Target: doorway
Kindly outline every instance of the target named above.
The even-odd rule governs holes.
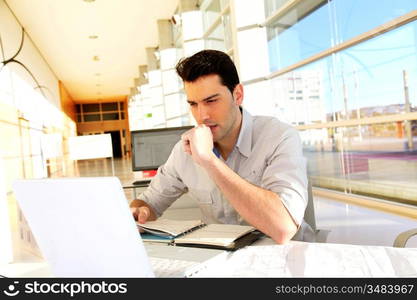
[[[121,140],[120,132],[119,130],[117,131],[110,131],[104,132],[111,134],[112,141],[113,157],[116,158],[120,158],[122,157]]]

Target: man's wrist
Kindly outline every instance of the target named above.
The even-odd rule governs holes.
[[[209,168],[213,167],[218,159],[216,155],[214,153],[210,153],[208,157],[201,160],[201,166],[204,168]]]
[[[144,206],[144,201],[139,199],[135,199],[131,201],[129,205],[131,207],[139,207]]]

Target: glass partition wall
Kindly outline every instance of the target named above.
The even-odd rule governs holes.
[[[266,110],[297,127],[300,131],[303,142],[305,155],[308,159],[309,176],[315,186],[370,196],[417,205],[417,2],[412,0],[388,1],[346,1],[342,0],[324,1],[317,0],[307,1],[265,0],[265,5],[268,48],[271,74],[267,78],[274,100],[265,103],[271,107]]]

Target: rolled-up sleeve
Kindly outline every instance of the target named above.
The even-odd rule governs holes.
[[[165,164],[159,167],[157,173],[146,190],[137,197],[144,201],[153,208],[158,217],[177,199],[188,190],[180,178],[176,170],[175,164],[180,158],[181,152],[181,144],[177,143],[174,148]]]
[[[301,140],[296,129],[288,126],[279,138],[276,146],[266,162],[266,167],[262,175],[261,184],[262,188],[269,190],[278,194],[281,199],[283,204],[297,224],[301,225],[308,200],[307,189],[306,158],[303,156]]]

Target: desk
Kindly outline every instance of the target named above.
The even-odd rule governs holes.
[[[417,277],[417,248],[400,248],[377,246],[365,246],[341,244],[317,243],[309,243],[292,241],[286,245],[276,245],[269,239],[263,239],[251,246],[243,248],[238,251],[230,253],[220,269],[208,269],[198,274],[199,277]]]
[[[213,266],[198,274],[199,277],[417,277],[417,248],[398,248],[378,246],[364,246],[340,244],[310,243],[292,241],[286,245],[275,245],[270,238],[263,238],[252,245],[233,252],[228,253],[221,265]],[[30,261],[6,265],[0,265],[0,274],[9,277],[50,277],[51,273],[47,263],[34,258]]]

